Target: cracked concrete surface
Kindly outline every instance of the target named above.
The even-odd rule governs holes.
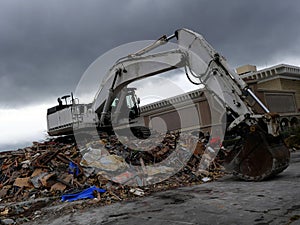
[[[68,225],[107,224],[141,224],[145,225],[164,224],[233,224],[253,224],[257,225],[270,224],[300,224],[300,152],[292,153],[291,165],[282,173],[273,179],[261,182],[248,182],[237,180],[231,176],[227,176],[218,181],[196,186],[188,187],[157,193],[147,197],[136,200],[113,204],[108,206],[77,210],[69,214],[61,215],[55,209],[51,209],[46,215],[30,223],[36,225],[44,224],[59,225],[64,224]]]

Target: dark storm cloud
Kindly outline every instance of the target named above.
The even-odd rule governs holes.
[[[177,0],[151,1],[136,0],[128,1],[84,1],[66,0],[46,1],[34,0],[20,1],[8,0],[0,2],[0,107],[17,107],[46,101],[75,90],[76,85],[84,71],[95,59],[106,51],[121,44],[134,41],[148,39],[155,39],[164,34],[171,34],[179,27],[187,27],[200,33],[235,66],[249,63],[261,65],[279,55],[284,54],[300,55],[300,30],[298,26],[300,11],[300,3],[296,1],[242,1],[238,0],[222,1]]]

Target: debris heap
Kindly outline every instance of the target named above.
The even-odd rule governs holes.
[[[149,184],[144,180],[151,181],[153,172],[149,172],[148,165],[162,161],[171,155],[178,144],[178,134],[174,133],[168,134],[160,144],[147,151],[137,151],[130,147],[120,143],[114,134],[110,136],[102,133],[98,141],[93,141],[84,146],[79,149],[73,140],[68,137],[55,139],[41,143],[34,142],[32,146],[14,151],[4,152],[0,153],[0,216],[1,220],[9,218],[18,219],[20,223],[34,218],[37,210],[50,204],[58,204],[61,200],[62,195],[76,193],[93,186],[105,190],[105,193],[94,192],[94,203],[107,204],[149,194],[155,192],[189,185],[198,184],[219,178],[223,175],[222,158],[219,154],[205,174],[197,174],[197,168],[205,149],[204,144],[204,139],[197,141],[194,152],[190,154],[187,163],[177,172],[172,175],[167,179],[155,181]],[[130,170],[112,179],[108,179],[107,173],[95,165],[100,162],[93,158],[89,161],[88,157],[93,150],[106,149],[110,156],[115,160],[123,159],[125,164],[136,165],[140,166],[144,171],[144,177],[141,178],[138,186],[132,188],[130,181]],[[109,164],[107,170],[118,170]],[[181,149],[190,143],[181,143]],[[148,171],[145,177],[145,170]],[[103,169],[103,164],[99,167]],[[129,179],[124,181],[124,177]]]

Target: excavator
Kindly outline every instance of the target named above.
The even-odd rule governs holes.
[[[141,121],[140,99],[136,96],[136,89],[127,85],[136,81],[180,68],[184,70],[188,80],[194,84],[204,86],[209,98],[218,103],[223,109],[226,120],[224,127],[225,133],[223,143],[219,146],[226,149],[227,169],[240,178],[247,181],[260,181],[274,176],[280,173],[288,167],[290,159],[290,152],[283,143],[279,131],[279,115],[270,111],[248,86],[246,82],[228,65],[226,59],[217,52],[199,33],[186,29],[178,29],[170,36],[163,36],[149,45],[116,61],[103,78],[98,91],[92,103],[86,104],[81,104],[72,96],[62,96],[66,103],[62,105],[62,100],[58,99],[59,105],[48,109],[47,117],[48,131],[50,136],[71,134],[74,129],[83,131],[91,127],[108,132],[112,131],[119,132],[129,127],[133,134],[140,139],[147,139],[152,133]],[[175,48],[161,51],[156,50],[172,40],[177,40]],[[256,113],[249,101],[249,97],[260,106],[264,113]],[[70,104],[66,104],[68,98],[71,98]]]

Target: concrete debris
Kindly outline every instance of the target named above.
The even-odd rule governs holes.
[[[101,132],[99,141],[90,142],[87,146],[79,149],[75,142],[68,137],[56,139],[42,143],[34,142],[32,146],[14,151],[0,152],[0,218],[2,223],[9,224],[16,221],[29,221],[37,217],[36,212],[51,204],[59,204],[62,195],[77,193],[92,186],[108,190],[104,193],[95,193],[95,200],[90,204],[110,204],[114,202],[147,195],[151,193],[177,187],[203,183],[221,177],[224,173],[221,169],[221,157],[217,157],[209,169],[205,174],[196,175],[197,169],[205,149],[203,142],[199,140],[194,147],[195,152],[189,155],[189,161],[174,175],[171,159],[169,165],[162,165],[155,167],[148,166],[170,157],[172,159],[176,146],[180,148],[180,154],[184,158],[191,141],[179,142],[177,133],[167,134],[164,140],[158,140],[158,145],[152,144],[145,142],[143,148],[147,150],[139,151],[131,149],[129,144],[121,144],[114,134],[110,136]],[[128,164],[140,166],[144,176],[138,176],[127,169]],[[156,175],[166,173],[172,174],[169,178],[158,182],[153,182]],[[119,171],[121,168],[124,173],[118,173],[111,180],[107,175],[107,171]],[[134,178],[140,187],[130,187],[131,182]],[[145,186],[146,182],[153,183]],[[139,142],[132,145],[141,145]]]
[[[139,196],[144,196],[144,191],[142,189],[138,188],[132,188],[131,190],[130,188],[130,193],[134,193],[132,194]]]

